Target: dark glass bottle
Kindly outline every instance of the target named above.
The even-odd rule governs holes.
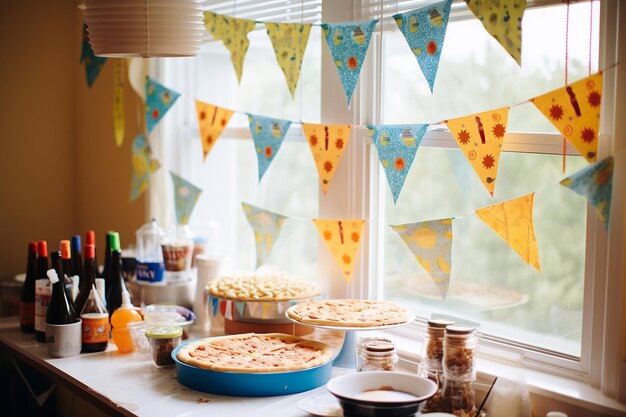
[[[112,239],[114,239],[115,232],[109,230],[106,235],[105,242],[105,259],[102,271],[103,272],[97,276],[104,278],[108,287],[110,285],[109,276],[110,275],[111,261]]]
[[[63,279],[67,297],[69,301],[74,309],[73,296],[73,284],[71,258],[70,240],[60,240],[61,264],[63,272]]]
[[[85,249],[87,245],[93,245],[94,249],[94,257],[96,264],[96,268],[98,268],[97,252],[96,247],[96,243],[95,232],[92,230],[88,230],[85,235]],[[99,276],[99,271],[100,270],[96,269],[96,276]],[[85,256],[84,254],[85,250],[83,252],[83,256]]]
[[[78,317],[71,307],[64,288],[63,280],[61,280],[62,273],[61,256],[60,252],[54,252],[51,254],[52,260],[52,265],[57,277],[56,280],[51,278],[52,284],[52,295],[46,313],[46,323],[48,324],[61,325],[74,323],[78,321]]]
[[[33,333],[35,330],[35,281],[37,277],[37,242],[30,242],[28,246],[28,253],[26,275],[20,296],[20,327],[23,332],[28,333]]]
[[[89,296],[92,286],[95,286],[95,280],[97,271],[97,267],[95,257],[95,248],[92,244],[85,245],[84,254],[84,276],[81,278],[79,286],[79,292],[74,302],[76,311],[82,311],[83,308]]]
[[[81,239],[80,235],[76,235],[71,237],[71,275],[76,276],[83,277],[83,262],[81,252]]]
[[[121,255],[119,240],[116,233],[116,235],[112,241],[111,270],[110,279],[110,284],[106,283],[108,287],[106,304],[110,315],[112,315],[114,311],[122,305],[122,293],[125,289],[125,286],[122,274]]]
[[[35,330],[36,340],[42,343],[46,343],[45,330],[45,324],[46,310],[51,296],[49,292],[40,294],[38,302],[36,299]],[[44,280],[49,283],[47,275],[48,265],[48,256],[47,243],[45,240],[37,241],[38,248],[37,259],[37,280]]]

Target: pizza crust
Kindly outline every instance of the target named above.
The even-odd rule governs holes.
[[[209,294],[219,298],[241,301],[259,301],[274,302],[311,299],[321,295],[321,290],[317,285],[300,278],[294,277],[290,277],[284,274],[268,273],[255,273],[257,272],[232,276],[224,276],[211,282],[208,287]]]
[[[409,316],[408,310],[400,305],[387,301],[381,301],[346,299],[336,300],[319,300],[300,303],[290,308],[287,312],[288,317],[296,321],[307,324],[338,327],[374,327],[406,323]]]

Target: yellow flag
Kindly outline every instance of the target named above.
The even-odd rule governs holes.
[[[352,272],[354,267],[356,255],[360,244],[364,220],[331,220],[313,219],[320,235],[330,251],[336,263],[339,267],[344,275],[345,279],[350,282],[352,278]]]
[[[247,36],[256,26],[256,22],[252,20],[235,18],[206,11],[204,13],[204,21],[205,27],[214,39],[221,40],[226,48],[230,51],[231,59],[237,75],[238,82],[240,82],[243,68],[243,62],[249,46],[249,40]]]
[[[503,108],[446,121],[449,129],[472,166],[489,192],[493,197],[502,144],[506,129],[509,107]]]
[[[126,66],[127,64],[125,59],[115,59],[114,80],[113,119],[114,117],[114,132],[116,145],[119,147],[123,144],[125,130],[124,103],[124,90],[126,75]]]
[[[305,138],[310,147],[313,157],[315,161],[322,186],[323,192],[326,193],[330,182],[335,174],[339,161],[343,152],[346,148],[350,139],[351,125],[331,125],[309,124],[303,123],[303,129]]]
[[[522,197],[476,210],[478,217],[487,224],[513,249],[520,255],[525,262],[540,271],[538,250],[534,231],[533,218],[533,208],[534,192]]]
[[[602,88],[603,77],[602,73],[598,73],[564,87],[534,98],[530,100],[550,121],[583,157],[589,162],[595,162],[597,157]]]
[[[310,24],[286,23],[268,23],[266,25],[268,35],[272,43],[277,61],[285,76],[290,91],[293,98],[298,83],[302,61],[312,25]]]
[[[200,136],[202,144],[204,159],[205,159],[231,118],[233,111],[196,100],[196,106],[200,131]]]

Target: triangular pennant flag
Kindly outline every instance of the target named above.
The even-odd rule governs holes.
[[[114,86],[113,112],[114,126],[114,133],[116,145],[119,147],[123,144],[125,129],[124,104],[124,90],[126,75],[126,66],[127,64],[125,59],[115,59]]]
[[[83,22],[82,29],[82,44],[80,62],[84,64],[88,88],[91,87],[100,73],[103,67],[106,62],[107,58],[96,56],[89,42],[88,31],[87,25]]]
[[[601,109],[603,74],[597,73],[567,86],[534,98],[530,100],[539,110],[561,133],[588,162],[596,162],[598,146],[598,137]]]
[[[174,190],[175,204],[177,223],[180,224],[187,224],[193,210],[202,191],[202,190],[179,176],[170,171],[174,185]]]
[[[289,23],[273,23],[267,22],[265,25],[270,39],[279,65],[283,72],[293,98],[299,79],[302,61],[312,26],[311,24]]]
[[[132,148],[132,171],[131,190],[130,201],[133,201],[141,195],[149,185],[150,174],[156,171],[160,166],[159,162],[152,158],[152,151],[150,146],[146,140],[143,134],[139,134],[133,141]]]
[[[235,304],[237,311],[240,317],[243,316],[245,304],[246,304],[245,302],[237,301],[236,300]]]
[[[230,119],[233,113],[233,111],[196,100],[196,106],[204,160],[219,138]]]
[[[445,38],[452,0],[446,0],[429,6],[393,16],[398,27],[404,36],[420,67],[429,85],[431,92],[433,91],[436,76]]]
[[[254,232],[256,251],[256,267],[261,266],[269,257],[274,243],[278,238],[286,217],[254,206],[246,203],[242,203],[242,207],[247,219],[251,226]]]
[[[252,20],[236,18],[205,11],[204,14],[204,23],[207,31],[217,40],[221,40],[226,48],[230,51],[231,57],[231,61],[235,69],[238,81],[241,81],[243,62],[249,46],[248,33],[254,30],[256,22]]]
[[[346,280],[350,282],[352,278],[352,273],[355,263],[356,255],[360,245],[364,220],[332,220],[312,219],[315,224],[322,239],[331,253],[336,263],[342,272]]]
[[[234,302],[231,300],[226,300],[226,306],[224,312],[224,318],[228,320],[234,320],[234,315],[233,306]]]
[[[219,307],[220,312],[223,317],[226,317],[226,306],[227,308],[226,300],[220,300]]]
[[[603,223],[604,229],[608,230],[612,192],[612,185],[614,162],[613,157],[608,157],[598,162],[588,166],[562,180],[560,184],[587,198],[589,203],[593,205],[599,218]]]
[[[318,172],[322,186],[323,192],[326,193],[330,182],[335,174],[340,158],[347,146],[350,139],[351,129],[351,125],[331,125],[311,124],[303,123],[302,126],[305,138],[310,147]]]
[[[367,21],[348,23],[326,23],[322,24],[323,31],[334,62],[337,68],[341,82],[347,97],[348,106],[350,104],[352,95],[357,83],[362,65],[366,55],[371,38],[372,33],[378,21],[378,20]]]
[[[174,91],[160,84],[146,76],[145,90],[146,92],[146,123],[148,132],[151,132],[155,126],[169,110],[180,96],[180,93]]]
[[[497,40],[517,63],[521,66],[522,23],[522,20],[526,7],[527,0],[500,0],[496,1],[480,0],[465,0],[468,7],[472,12],[482,23],[487,32]]]
[[[211,298],[213,317],[216,317],[217,315],[219,299],[215,297],[211,297]]]
[[[534,229],[533,218],[533,207],[534,193],[476,210],[478,217],[487,224],[513,249],[520,255],[525,262],[540,271],[539,256]]]
[[[444,301],[448,292],[452,263],[451,257],[452,249],[452,218],[447,219],[435,220],[394,226],[390,226],[400,236],[415,258],[429,275],[438,289]]]
[[[372,125],[367,126],[372,136],[372,140],[377,150],[380,162],[383,166],[387,180],[393,195],[394,203],[396,202],[419,147],[428,125],[424,124],[416,124],[414,125],[382,125],[378,126]]]
[[[506,130],[509,108],[506,107],[451,120],[446,122],[449,129],[472,166],[489,192],[493,197],[498,168],[498,164],[503,140]]]
[[[274,119],[250,114],[248,116],[250,129],[253,139],[258,162],[258,173],[260,182],[265,172],[274,159],[282,144],[285,136],[291,124],[291,121],[278,119]]]

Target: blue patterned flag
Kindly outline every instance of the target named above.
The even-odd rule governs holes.
[[[378,21],[378,20],[367,21],[348,23],[326,23],[322,24],[323,31],[334,62],[338,70],[340,79],[347,97],[348,106],[357,83],[362,65],[366,55],[373,31]]]
[[[148,132],[151,132],[157,123],[158,123],[180,96],[180,93],[179,93],[167,88],[146,76],[146,82],[145,86],[146,92],[146,123]]]
[[[264,117],[250,114],[248,116],[250,129],[253,139],[258,161],[258,175],[260,182],[265,172],[274,159],[282,144],[285,136],[291,124],[291,121]]]
[[[367,126],[372,136],[372,140],[377,150],[380,161],[383,166],[393,197],[395,203],[397,200],[414,159],[417,151],[428,126],[425,124],[415,124],[413,125],[383,125],[377,126],[371,125]]]
[[[429,6],[393,16],[397,25],[404,36],[411,50],[415,56],[432,92],[433,90],[446,32],[452,1],[453,0],[446,0]]]
[[[132,148],[132,171],[131,190],[130,201],[132,202],[142,194],[149,185],[150,175],[151,174],[161,167],[158,161],[152,157],[152,150],[149,144],[146,140],[143,134],[139,134],[133,141]]]
[[[588,166],[580,170],[561,181],[560,184],[587,198],[589,203],[593,205],[599,218],[603,223],[605,230],[608,230],[612,192],[612,186],[614,162],[613,157],[608,157],[598,162]]]
[[[242,203],[242,207],[247,219],[251,226],[254,232],[256,251],[256,267],[261,266],[269,257],[274,243],[278,238],[286,217],[254,206],[246,203]]]
[[[82,45],[80,62],[84,63],[88,87],[92,86],[102,69],[107,59],[108,58],[96,56],[89,42],[87,26],[84,22],[82,28]]]
[[[197,201],[202,191],[202,190],[179,176],[170,171],[174,186],[175,205],[177,222],[179,224],[187,224]]]

